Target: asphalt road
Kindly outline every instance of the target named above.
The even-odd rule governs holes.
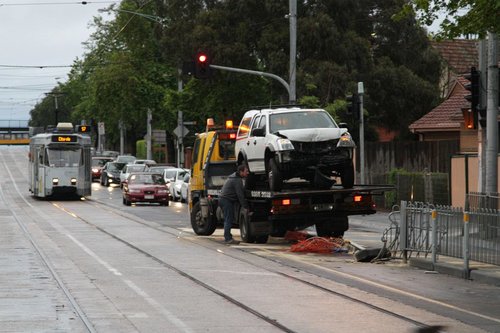
[[[267,244],[245,244],[226,246],[222,244],[222,230],[217,229],[213,236],[199,237],[191,231],[186,203],[173,203],[168,207],[145,205],[126,206],[122,204],[120,187],[106,187],[94,182],[92,197],[82,201],[54,200],[35,200],[27,191],[27,156],[25,147],[0,147],[0,242],[2,249],[0,253],[0,331],[155,332],[232,332],[236,330],[246,332],[329,332],[333,331],[392,332],[412,332],[416,327],[440,324],[447,326],[449,332],[500,332],[500,298],[498,288],[412,268],[397,260],[386,261],[375,264],[355,262],[351,253],[314,254],[290,252],[290,244],[282,238],[274,238]],[[365,246],[379,245],[383,229],[389,224],[387,212],[369,216],[351,218],[351,228],[344,237]]]

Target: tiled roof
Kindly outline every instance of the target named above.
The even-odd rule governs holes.
[[[468,106],[469,102],[463,97],[469,93],[464,87],[464,86],[468,81],[462,77],[458,77],[454,87],[446,100],[421,118],[414,122],[409,127],[410,131],[414,132],[439,131],[437,130],[460,131],[460,124],[463,120],[462,109]]]
[[[478,61],[477,40],[472,40],[456,39],[454,40],[432,41],[431,44],[440,54],[453,71],[458,74],[462,74],[470,71],[471,66],[477,66]]]

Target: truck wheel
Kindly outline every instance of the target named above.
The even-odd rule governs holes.
[[[247,243],[255,243],[256,241],[256,237],[250,233],[250,219],[247,215],[244,210],[240,210],[239,222],[240,230],[240,235],[243,241]]]
[[[352,163],[352,162],[347,164],[344,168],[342,173],[341,174],[341,180],[343,188],[352,188],[354,184],[354,167]]]
[[[282,175],[274,158],[270,158],[268,162],[268,174],[269,186],[271,191],[280,191],[282,188],[283,182]]]
[[[207,236],[213,234],[216,228],[216,224],[213,218],[203,218],[202,216],[201,207],[198,201],[193,207],[191,214],[191,223],[193,230],[197,235]]]

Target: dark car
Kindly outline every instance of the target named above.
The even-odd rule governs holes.
[[[102,171],[103,168],[106,163],[111,161],[114,159],[111,157],[97,156],[92,158],[91,173],[93,182],[96,179],[100,179]]]
[[[115,162],[107,162],[103,168],[101,173],[100,182],[101,185],[108,186],[113,183],[118,184],[120,184],[120,173],[121,169],[127,164]]]
[[[129,206],[133,203],[139,202],[158,203],[165,206],[169,206],[169,196],[168,189],[164,180],[163,176],[164,175],[146,172],[132,172],[129,176],[123,186],[123,204]]]

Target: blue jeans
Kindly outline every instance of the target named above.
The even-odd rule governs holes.
[[[219,204],[221,207],[223,211],[224,217],[224,241],[228,241],[232,240],[231,228],[233,224],[234,220],[234,203],[230,200],[221,197],[219,200]]]

